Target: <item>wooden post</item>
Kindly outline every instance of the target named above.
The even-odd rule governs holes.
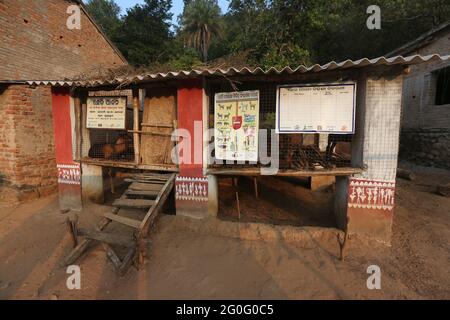
[[[75,156],[75,160],[80,160],[81,158],[81,126],[82,122],[81,115],[82,114],[81,110],[82,106],[81,99],[79,96],[79,92],[78,94],[74,99],[74,104],[75,124],[75,135],[76,135],[75,139],[76,145]]]
[[[134,87],[132,91],[133,95],[133,117],[134,115],[133,129],[134,133],[133,134],[134,146],[135,164],[140,164],[140,136],[138,132],[140,131],[139,122],[139,112],[140,108],[139,97],[139,89],[135,88]]]

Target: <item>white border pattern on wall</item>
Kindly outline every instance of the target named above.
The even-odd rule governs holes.
[[[62,184],[79,185],[81,184],[81,174],[80,165],[78,164],[69,165],[65,164],[57,164],[58,176],[58,183]]]
[[[389,211],[393,210],[395,203],[395,182],[374,181],[357,179],[350,179],[348,201],[348,206],[351,208],[376,209],[388,210]]]
[[[208,201],[208,178],[183,177],[180,176],[176,178],[176,184],[175,189],[176,193],[175,196],[177,200],[197,201],[206,202]]]

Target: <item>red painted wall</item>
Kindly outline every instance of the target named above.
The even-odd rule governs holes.
[[[72,153],[72,135],[71,130],[70,107],[70,101],[69,90],[65,88],[52,88],[52,107],[54,127],[55,146],[56,162],[59,164],[73,164]]]
[[[70,114],[70,99],[69,90],[65,88],[52,88],[52,109],[54,125],[54,133],[55,147],[56,163],[58,171],[58,178],[59,200],[60,206],[62,210],[71,209],[81,210],[81,174],[80,165],[73,161],[72,152],[72,130]]]
[[[180,160],[180,167],[179,165],[180,176],[193,177],[202,177],[203,159],[203,137],[202,126],[201,124],[203,120],[203,91],[201,81],[194,80],[196,81],[187,81],[181,84],[177,93],[178,119],[178,128],[188,130],[191,137],[191,150],[190,154],[191,164],[182,164]],[[182,154],[181,160],[190,158],[186,154]],[[196,120],[197,122],[197,127],[194,131]]]

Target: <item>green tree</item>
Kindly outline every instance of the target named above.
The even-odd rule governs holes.
[[[86,7],[89,13],[106,34],[106,35],[112,39],[115,37],[115,34],[120,26],[121,25],[120,14],[121,9],[114,0],[87,0]]]
[[[216,0],[194,0],[186,2],[187,4],[184,10],[184,13],[180,20],[181,28],[181,32],[186,36],[187,42],[201,54],[202,61],[206,62],[208,59],[208,51],[213,37],[220,37],[222,29],[221,22],[221,11]]]
[[[144,5],[137,5],[129,9],[123,19],[121,26],[115,39],[116,43],[130,63],[137,66],[144,66],[157,63],[162,63],[166,62],[170,59],[171,50],[170,45],[173,39],[172,33],[170,29],[172,15],[170,11],[172,4],[171,0],[145,0]]]

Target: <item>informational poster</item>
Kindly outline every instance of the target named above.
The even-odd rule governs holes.
[[[215,96],[215,154],[217,159],[225,160],[244,161],[252,161],[256,162],[258,159],[258,144],[259,122],[259,91],[244,91],[242,92],[218,93]]]
[[[96,129],[126,129],[126,115],[127,97],[88,97],[87,102],[87,118],[86,124],[87,128]]]
[[[277,93],[277,115],[276,128],[278,133],[321,133],[354,134],[354,124],[356,97],[356,83],[334,83],[332,84],[308,85],[286,85],[278,86]]]

